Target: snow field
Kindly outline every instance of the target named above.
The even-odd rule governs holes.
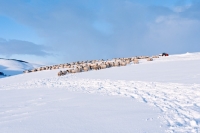
[[[36,133],[40,132],[45,133],[56,133],[54,132],[64,133],[69,132],[78,133],[82,132],[109,133],[113,132],[114,133],[130,133],[132,132],[143,133],[148,131],[149,133],[160,132],[164,132],[165,128],[160,122],[161,118],[157,118],[160,113],[158,109],[148,106],[146,104],[138,102],[129,98],[122,97],[116,96],[109,96],[105,95],[93,94],[82,93],[82,91],[74,92],[69,89],[61,87],[57,87],[46,82],[46,83],[38,81],[31,81],[25,85],[38,84],[28,87],[23,88],[22,84],[17,84],[9,86],[5,86],[0,91],[1,102],[0,105],[0,129],[1,133],[28,133]]]
[[[57,77],[58,70],[44,71],[7,77],[0,80],[0,131],[8,133],[17,132],[15,133],[38,132],[64,132],[68,131],[75,132],[126,132],[133,132],[142,133],[146,132],[153,133],[157,132],[160,133],[166,132],[183,133],[199,133],[200,131],[200,53],[188,53],[180,55],[171,55],[168,57],[163,57],[156,59],[152,62],[148,62],[142,59],[138,65],[131,64],[124,67],[115,67],[98,71],[92,71],[74,74],[69,74],[61,77]],[[37,131],[34,127],[38,127]]]
[[[45,79],[29,81],[24,83],[18,84],[9,85],[0,87],[0,90],[25,89],[46,88],[44,87],[53,88],[51,87],[58,88],[62,88],[71,91],[102,94],[103,95],[117,95],[129,97],[159,108],[164,114],[163,116],[160,116],[166,121],[169,128],[168,132],[192,132],[196,133],[200,132],[200,84],[189,84],[169,83],[147,82],[135,81],[113,80],[84,79],[78,78],[72,75],[68,75],[70,76],[66,76],[54,78],[45,78]]]

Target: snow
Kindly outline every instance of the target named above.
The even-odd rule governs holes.
[[[31,63],[21,62],[16,60],[12,60],[4,59],[0,58],[0,72],[3,72],[5,75],[10,76],[20,74],[22,74],[24,70],[32,69],[41,65]]]
[[[175,132],[190,133],[196,133],[200,132],[200,59],[200,53],[185,53],[187,54],[171,55],[168,57],[163,57],[156,59],[151,63],[141,59],[140,64],[133,64],[123,67],[116,67],[98,71],[92,71],[74,74],[70,74],[61,77],[57,77],[58,70],[50,70],[13,76],[0,79],[0,131],[8,133],[15,132],[15,133],[38,132],[78,132],[121,132],[126,133],[133,132],[142,133],[146,132],[151,133]]]
[[[163,82],[184,83],[196,83],[200,84],[200,68],[199,70],[200,62],[200,53],[191,54],[193,53],[189,54],[175,55],[172,55],[168,57],[163,57],[155,59],[154,60],[153,62],[149,62],[145,60],[141,60],[139,64],[132,64],[125,67],[116,68],[108,69],[100,71],[97,72],[93,71],[79,75],[80,78],[84,78],[86,76],[87,78],[96,79],[104,79],[123,80],[146,81],[150,82],[154,81],[155,82]]]
[[[122,97],[112,96],[103,96],[95,94],[87,94],[67,91],[65,88],[36,88],[32,89],[6,90],[0,92],[1,98],[1,108],[0,119],[1,117],[0,128],[2,133],[7,133],[11,132],[20,133],[28,133],[42,132],[53,133],[57,132],[61,133],[68,132],[95,132],[99,133],[104,132],[108,133],[111,132],[143,132],[148,131],[152,133],[155,131],[163,132],[158,125],[160,125],[159,121],[156,120],[159,110],[147,106],[131,99]],[[8,95],[8,91],[9,93],[9,98]]]

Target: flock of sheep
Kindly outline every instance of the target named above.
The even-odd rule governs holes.
[[[131,63],[131,62],[135,64],[139,64],[139,59],[146,59],[148,61],[153,61],[153,58],[159,58],[159,56],[151,56],[153,57],[145,56],[138,56],[140,57],[123,58],[115,58],[111,60],[106,60],[106,61],[102,59],[103,60],[99,60],[83,61],[80,62],[80,61],[69,63],[57,65],[49,66],[47,66],[36,68],[32,70],[28,70],[24,71],[24,73],[37,72],[37,71],[50,70],[56,69],[67,68],[67,70],[61,71],[58,72],[58,76],[62,76],[67,74],[68,73],[74,73],[83,72],[91,70],[97,70],[104,69],[112,67],[126,66],[126,65]]]

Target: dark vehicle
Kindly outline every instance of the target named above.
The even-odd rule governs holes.
[[[169,56],[169,54],[167,53],[162,53],[162,56]]]

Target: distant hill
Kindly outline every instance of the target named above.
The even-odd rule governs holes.
[[[10,76],[19,74],[23,73],[24,70],[32,69],[37,67],[41,66],[41,65],[30,63],[22,60],[14,59],[10,59],[0,58],[0,78],[7,76]]]

